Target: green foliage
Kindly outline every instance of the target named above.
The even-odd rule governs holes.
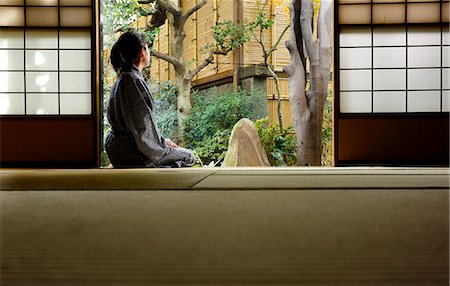
[[[139,6],[137,0],[101,0],[102,10],[102,25],[103,41],[104,47],[111,48],[115,41],[115,35],[118,31],[124,27],[128,27],[131,23],[137,19],[138,14],[137,9]]]
[[[266,154],[272,166],[295,166],[297,161],[296,152],[296,140],[294,131],[292,126],[289,127],[281,131],[277,123],[269,124],[268,122],[268,118],[263,118],[255,122],[256,127]]]
[[[229,141],[231,134],[231,129],[226,129],[224,130],[220,130],[216,131],[216,133],[211,136],[205,136],[202,141],[196,142],[195,147],[195,151],[197,155],[201,160],[201,164],[209,162],[214,162],[214,164],[218,162],[222,162],[224,160],[227,150]]]
[[[178,141],[177,134],[178,134],[177,105],[176,106],[177,97],[176,88],[171,81],[167,81],[160,84],[151,84],[152,94],[155,100],[155,116],[157,125],[163,137],[172,139],[174,141]]]
[[[262,109],[259,105],[264,104],[261,100],[261,94],[254,92],[250,92],[243,90],[239,90],[235,92],[228,91],[223,93],[218,93],[217,87],[204,94],[193,92],[193,107],[189,115],[184,123],[186,143],[187,148],[194,149],[205,164],[209,164],[210,161],[217,161],[222,160],[225,156],[229,138],[233,127],[241,118],[248,118],[252,120],[258,119],[258,115],[253,111]]]
[[[322,151],[321,166],[333,166],[333,146],[332,142],[333,128],[333,123],[332,100],[332,90],[328,89],[327,97],[324,106],[324,110],[322,130]]]
[[[248,23],[234,24],[231,20],[226,20],[222,22],[217,22],[215,26],[211,27],[213,30],[213,37],[215,41],[216,45],[216,52],[220,54],[226,54],[232,50],[237,48],[241,46],[245,43],[250,40],[253,32],[251,27]],[[210,48],[209,46],[206,48]]]

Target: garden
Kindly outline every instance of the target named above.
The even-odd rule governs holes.
[[[157,105],[154,111],[158,127],[164,137],[169,138],[194,151],[196,158],[196,166],[201,167],[221,166],[227,151],[233,127],[241,118],[248,118],[254,122],[263,148],[272,166],[298,166],[298,148],[296,132],[292,122],[282,123],[280,87],[277,81],[278,98],[278,107],[276,119],[267,112],[268,91],[256,88],[240,86],[197,88],[189,84],[189,113],[179,115],[180,100],[179,96],[185,92],[186,87],[182,87],[173,79],[163,80],[154,73],[154,69],[149,68],[143,72]],[[103,71],[103,104],[106,111],[110,89],[117,76],[109,61],[109,52],[114,42],[123,31],[134,29],[144,33],[148,39],[150,48],[163,26],[149,28],[151,20],[147,20],[147,26],[139,28],[136,24],[143,17],[153,16],[154,20],[160,8],[153,1],[121,0],[103,0],[102,7],[104,66]],[[290,24],[285,25],[282,33],[271,46],[265,46],[263,34],[274,25],[273,15],[267,12],[266,5],[282,5],[276,1],[257,1],[258,9],[254,19],[245,19],[245,24],[236,25],[228,21],[217,21],[211,28],[214,41],[201,49],[206,50],[205,57],[211,56],[220,65],[216,55],[224,56],[236,49],[244,47],[252,38],[262,49],[263,55],[262,64],[268,67],[270,75],[277,80],[278,74],[268,60],[272,57],[271,53],[278,49],[287,49],[279,44]],[[321,166],[332,166],[332,94],[329,88],[326,93],[323,111],[323,119],[321,139],[322,149]],[[191,70],[191,81],[199,76],[201,69],[197,68]],[[105,114],[103,122],[104,135],[110,130]],[[102,161],[103,166],[109,165],[108,157],[103,152]],[[156,58],[159,52],[153,48],[152,55]],[[151,64],[156,63],[153,58]],[[168,20],[164,19],[166,26]],[[191,59],[185,59],[186,63]]]

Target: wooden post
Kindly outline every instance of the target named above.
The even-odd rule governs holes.
[[[242,47],[240,47],[234,50],[233,51],[233,81],[232,88],[234,92],[236,92],[238,88],[240,79],[239,76],[239,72],[242,61]],[[240,0],[236,0],[234,1],[233,2],[233,22],[236,24],[242,22],[243,18],[243,12],[242,1]]]

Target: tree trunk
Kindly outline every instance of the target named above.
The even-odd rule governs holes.
[[[176,17],[168,12],[168,18],[172,36],[170,48],[171,48],[170,55],[179,61],[174,65],[175,77],[175,83],[177,91],[177,101],[178,133],[178,138],[182,144],[184,141],[184,132],[183,123],[190,112],[192,107],[191,102],[191,84],[190,73],[184,60],[183,52],[184,48],[184,39],[186,35],[184,31],[184,26],[185,20],[181,17]]]
[[[324,25],[330,28],[319,28],[319,40],[313,41],[312,35],[313,5],[312,0],[301,0],[301,6],[298,0],[291,0],[291,35],[286,45],[290,53],[291,61],[290,65],[284,68],[289,77],[290,97],[291,107],[294,120],[294,128],[296,133],[297,145],[297,164],[300,166],[321,166],[323,109],[327,93],[327,89],[331,64],[331,41],[324,40],[325,47],[321,45],[321,40],[323,36],[331,37],[326,34],[331,32],[331,19],[329,12],[331,7],[330,1],[326,0],[321,1],[321,9],[320,13],[324,13],[328,18],[319,16],[319,27]],[[310,65],[310,89],[306,91],[306,78],[305,61],[303,57],[303,42]],[[326,2],[323,6],[322,2]]]
[[[268,70],[270,74],[274,80],[276,88],[277,96],[277,112],[280,130],[283,131],[283,125],[281,109],[282,100],[281,97],[281,91],[279,83],[279,78],[277,74],[275,72],[270,65],[267,65]]]

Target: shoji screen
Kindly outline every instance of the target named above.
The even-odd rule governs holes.
[[[450,65],[449,53],[450,49],[449,34],[449,2],[430,0],[339,0],[336,5],[335,70],[336,102],[336,141],[337,145],[336,160],[338,164],[363,164],[370,163],[412,165],[448,165],[448,113],[450,109],[449,69]]]
[[[0,83],[1,149],[1,160],[3,165],[35,163],[69,165],[95,165],[97,149],[96,131],[97,127],[96,94],[96,26],[95,6],[93,0],[0,0]]]

